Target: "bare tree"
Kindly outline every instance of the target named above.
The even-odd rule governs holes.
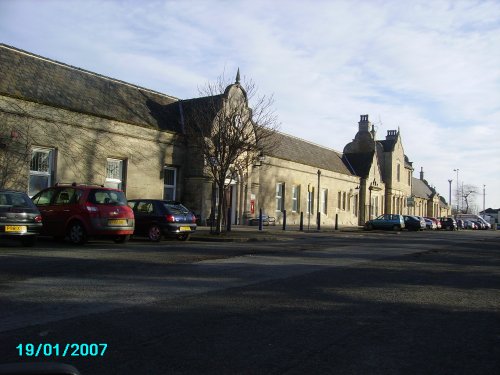
[[[461,193],[463,201],[464,201],[465,205],[462,210],[463,212],[461,213],[470,213],[470,208],[473,204],[474,203],[474,199],[477,193],[477,187],[473,185],[464,185],[463,184]]]
[[[28,164],[31,153],[31,140],[29,128],[24,131],[15,130],[6,124],[0,122],[0,188],[26,189],[27,177],[25,171]]]
[[[257,86],[251,81],[245,81],[244,88],[240,83],[239,69],[235,84],[228,84],[223,75],[214,83],[209,83],[199,90],[200,98],[184,101],[183,105],[186,116],[185,121],[185,130],[189,141],[199,153],[203,159],[205,167],[204,173],[210,177],[218,190],[218,203],[215,208],[213,202],[212,214],[217,211],[215,233],[221,233],[224,213],[224,199],[227,189],[237,172],[247,170],[253,161],[261,154],[266,153],[276,140],[273,136],[279,126],[273,107],[274,100],[272,96],[257,95]]]

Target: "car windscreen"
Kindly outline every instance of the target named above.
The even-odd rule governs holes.
[[[34,207],[34,205],[29,197],[25,194],[21,192],[0,192],[0,207],[5,208],[15,207],[18,208],[30,208],[30,209]]]
[[[170,203],[164,202],[163,204],[167,211],[172,214],[176,215],[177,214],[182,214],[182,215],[190,213],[189,209],[186,208],[186,207],[179,203]]]
[[[122,206],[127,205],[127,201],[124,193],[120,191],[101,189],[94,189],[89,193],[88,202],[98,205],[117,205]]]

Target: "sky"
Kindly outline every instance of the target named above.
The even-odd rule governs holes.
[[[452,182],[452,204],[456,204],[456,184],[475,187],[477,207],[482,210],[485,191],[485,207],[500,208],[500,1],[430,1],[408,0],[386,1],[255,0],[247,1],[156,1],[0,0],[0,42],[74,66],[161,92],[182,99],[197,97],[200,89],[222,76],[233,77],[239,67],[243,78],[254,81],[260,94],[274,96],[274,107],[283,132],[341,152],[356,134],[360,115],[368,114],[377,132],[377,138],[384,139],[388,130],[400,129],[405,153],[413,163],[415,178],[423,167],[425,179],[448,201],[450,178]]]

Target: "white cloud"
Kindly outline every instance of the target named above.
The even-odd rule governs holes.
[[[458,167],[465,182],[493,187],[487,199],[491,206],[500,207],[500,194],[495,194],[494,186],[499,186],[500,110],[500,5],[497,1],[314,1],[140,1],[70,1],[22,1],[0,3],[0,37],[6,43],[80,67],[182,98],[197,96],[197,87],[214,80],[223,72],[230,78],[240,66],[242,74],[252,78],[263,93],[274,93],[283,131],[341,151],[344,145],[354,137],[360,114],[369,114],[372,121],[378,124],[380,138],[389,129],[401,128],[405,150],[418,172],[422,165],[429,181],[437,186],[443,196],[448,197],[448,178],[453,178],[453,169]]]

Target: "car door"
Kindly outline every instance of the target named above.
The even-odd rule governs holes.
[[[54,235],[57,228],[56,223],[56,219],[53,208],[52,202],[56,192],[56,189],[50,188],[41,191],[32,198],[32,200],[39,210],[42,216],[43,225],[41,234],[46,235]]]
[[[380,215],[380,220],[379,227],[382,229],[387,229],[392,228],[392,215],[385,214],[381,216]]]
[[[145,200],[146,201],[138,201],[134,208],[135,222],[135,231],[139,234],[143,235],[147,234],[149,229],[155,220],[154,215],[154,202]]]
[[[76,191],[76,189],[72,187],[65,187],[56,192],[51,206],[53,219],[52,223],[56,227],[52,229],[52,234],[56,236],[66,236],[67,225],[69,221],[74,215],[78,214],[77,209],[79,197],[80,197],[81,193]]]

